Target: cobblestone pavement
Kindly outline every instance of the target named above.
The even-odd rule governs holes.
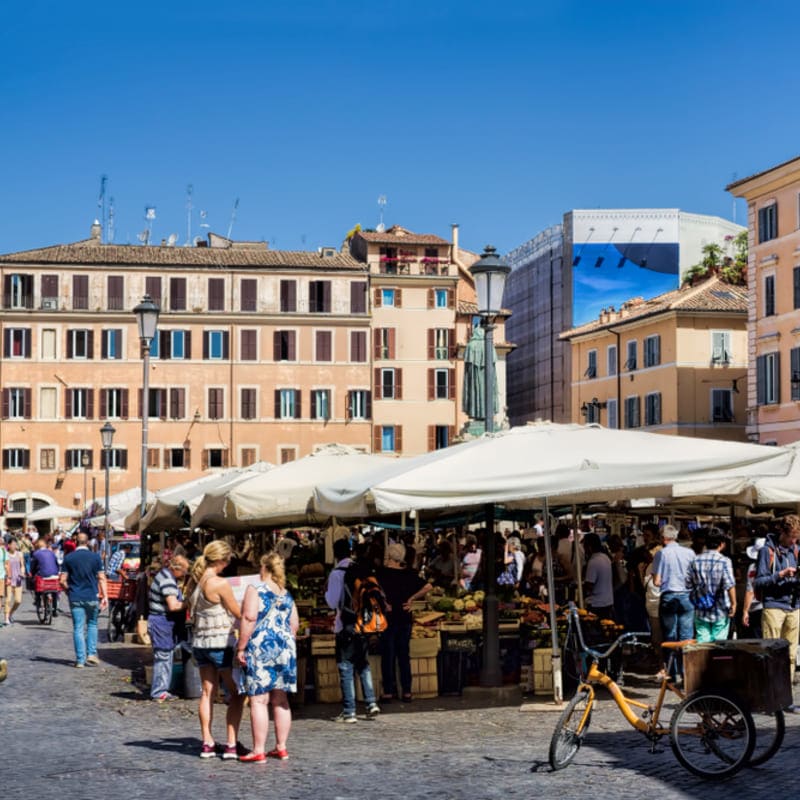
[[[652,756],[644,739],[629,728],[607,699],[594,712],[591,730],[573,765],[554,774],[547,765],[547,749],[557,714],[550,712],[520,712],[520,696],[513,690],[503,696],[468,690],[463,697],[388,704],[378,720],[343,726],[330,722],[338,707],[310,704],[296,709],[289,743],[290,761],[251,765],[197,757],[200,741],[195,699],[160,705],[149,701],[130,677],[150,655],[145,647],[107,643],[101,632],[100,667],[74,670],[70,618],[62,614],[50,628],[38,625],[27,597],[14,625],[0,629],[0,657],[9,658],[9,677],[0,687],[0,799],[92,798],[241,798],[275,794],[283,800],[312,797],[327,800],[378,798],[490,799],[495,798],[659,798],[747,798],[790,793],[798,754],[800,715],[788,715],[786,740],[780,753],[764,767],[744,771],[725,784],[710,784],[695,778],[679,766],[665,740]],[[240,738],[250,744],[249,719],[246,712]],[[217,704],[214,728],[221,735],[223,707]]]

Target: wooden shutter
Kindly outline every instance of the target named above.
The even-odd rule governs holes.
[[[376,424],[373,429],[373,452],[378,453],[382,452],[382,426]]]
[[[5,358],[9,358],[11,354],[11,332],[9,329],[5,329],[3,339],[3,352]]]
[[[432,368],[427,369],[427,386],[428,400],[432,400],[435,399],[435,379],[436,371]]]
[[[94,330],[87,330],[87,338],[86,355],[87,359],[94,359]]]
[[[380,360],[382,356],[381,357],[381,352],[382,330],[384,330],[380,328],[373,329],[373,358],[376,360]]]
[[[436,353],[435,354],[436,333],[436,329],[428,329],[427,333],[428,347],[428,359],[431,360],[435,359]]]
[[[396,349],[395,345],[396,339],[396,330],[393,328],[388,328],[388,347],[389,359],[396,359]]]
[[[242,279],[240,285],[240,307],[242,312],[252,312],[257,310],[257,279]]]
[[[402,452],[403,446],[403,428],[401,425],[397,425],[394,427],[395,433],[395,452],[399,454]]]
[[[67,332],[66,353],[66,357],[71,360],[74,356],[74,345],[73,347],[74,331],[69,329]]]
[[[780,352],[776,351],[774,354],[774,374],[775,398],[774,402],[779,404],[781,401],[781,381],[780,358]]]
[[[402,400],[402,369],[397,367],[394,371],[395,375],[395,399]]]
[[[32,391],[29,387],[23,390],[23,416],[27,419],[31,419],[32,415]]]
[[[447,297],[447,308],[450,309],[454,308],[454,293],[453,289],[446,289]]]
[[[159,306],[161,305],[162,290],[162,278],[159,276],[147,276],[145,279],[145,293],[150,296],[150,297],[155,304]]]
[[[10,390],[6,388],[2,390],[2,418],[8,418],[10,413]]]
[[[316,331],[316,360],[320,362],[328,362],[332,360],[331,333],[330,331]]]
[[[322,295],[323,311],[329,313],[331,310],[331,281],[322,281]]]
[[[371,390],[366,392],[365,415],[366,419],[372,419],[372,394]]]
[[[192,358],[192,335],[190,330],[184,330],[184,359],[188,360]]]
[[[455,368],[448,368],[448,400],[455,400],[455,388],[456,390],[455,382]]]
[[[171,359],[172,355],[171,346],[171,331],[167,330],[162,330],[158,332],[159,344],[159,355],[160,359]]]
[[[295,419],[298,419],[302,418],[302,392],[298,389],[294,390],[295,400]]]
[[[374,383],[375,395],[376,399],[383,399],[383,390],[381,378],[381,368],[374,368]]]
[[[12,283],[10,275],[6,275],[4,279],[4,299],[3,304],[5,308],[11,308],[11,289]],[[5,457],[5,450],[4,455]]]
[[[72,411],[72,394],[73,390],[67,388],[64,393],[65,401],[65,418],[70,419],[73,417]]]
[[[277,388],[274,392],[274,415],[275,419],[280,419],[281,415],[281,392]]]
[[[41,275],[41,293],[43,298],[52,299],[58,299],[59,291],[59,275]]]
[[[345,403],[345,420],[352,420],[352,413],[353,391],[349,389],[346,394]]]
[[[399,287],[395,291],[395,302],[394,304],[396,308],[402,308],[402,291]]]
[[[240,336],[241,340],[241,360],[256,360],[257,354],[256,339],[257,331],[250,329],[241,330]]]
[[[292,361],[296,360],[296,331],[287,331],[287,350],[288,360]]]
[[[74,275],[72,283],[72,305],[73,309],[79,310],[88,308],[88,275]]]
[[[28,358],[31,356],[31,330],[27,328],[23,330],[23,357]]]
[[[108,389],[100,389],[99,393],[100,405],[100,410],[99,415],[101,419],[107,418],[108,415],[107,410],[107,405]]]
[[[123,419],[127,419],[129,415],[129,389],[123,389],[121,393],[122,394],[121,411],[121,415]]]
[[[453,328],[448,330],[447,342],[448,352],[448,359],[455,360],[457,356],[456,333],[455,328]]]
[[[273,336],[273,360],[277,362],[281,360],[281,331],[274,331]]]
[[[209,453],[207,449],[202,449],[201,465],[201,469],[204,471],[209,468]]]
[[[228,360],[230,356],[230,331],[222,331],[222,359]]]
[[[203,331],[203,359],[206,360],[209,358],[209,345],[210,331]]]
[[[377,308],[382,306],[382,290],[379,288],[375,288],[373,295],[373,307]]]
[[[317,417],[317,391],[312,390],[310,394],[310,404],[311,408],[310,413],[310,418],[314,421]]]
[[[208,311],[224,311],[225,303],[224,299],[225,283],[223,278],[208,278]]]
[[[435,289],[429,288],[427,292],[427,308],[435,308]]]
[[[432,451],[436,449],[436,425],[428,425],[427,428],[428,435],[427,437],[428,441],[428,445],[427,447],[428,451]]]

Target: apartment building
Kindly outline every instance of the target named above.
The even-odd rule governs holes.
[[[0,256],[3,352],[0,360],[2,487],[7,493],[8,523],[50,502],[82,508],[94,477],[103,497],[105,458],[110,462],[110,494],[138,486],[141,461],[142,361],[134,308],[146,293],[162,308],[150,355],[148,489],[155,490],[196,477],[211,468],[248,465],[259,460],[280,463],[306,455],[321,443],[336,442],[371,449],[371,375],[369,278],[364,264],[332,247],[316,252],[271,251],[264,243],[237,243],[212,234],[203,247],[102,245],[98,224],[87,241]],[[102,449],[99,428],[108,420],[117,430],[108,456]]]
[[[747,402],[748,413],[747,435],[754,442],[783,445],[800,439],[800,417],[798,411],[800,400],[800,158],[796,158],[730,184],[727,188],[733,195],[747,200],[749,241],[748,284],[750,291],[748,313],[749,368]]]
[[[714,276],[647,300],[640,297],[627,300],[617,309],[602,309],[597,319],[563,333],[560,338],[571,348],[571,396],[570,419],[574,422],[597,422],[611,428],[641,428],[665,434],[745,441],[748,354],[747,349],[747,287],[729,285]]]

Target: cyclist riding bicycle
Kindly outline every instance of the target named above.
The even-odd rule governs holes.
[[[58,578],[59,568],[55,554],[43,537],[39,537],[35,544],[35,549],[31,557],[30,568],[31,576],[35,578],[37,575],[41,578]],[[58,597],[58,592],[52,592],[53,610],[53,617],[58,616],[58,611],[57,603]],[[34,602],[39,602],[38,594]]]

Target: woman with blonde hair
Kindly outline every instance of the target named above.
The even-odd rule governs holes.
[[[217,540],[209,543],[192,567],[192,580],[196,585],[190,599],[193,627],[193,655],[198,665],[202,684],[199,711],[202,739],[201,758],[210,758],[216,755],[217,749],[211,730],[214,700],[221,679],[230,696],[226,714],[226,744],[222,750],[222,758],[236,760],[239,756],[237,737],[242,714],[243,701],[232,678],[234,624],[241,619],[241,611],[230,584],[221,574],[232,558],[232,549],[226,541]]]
[[[240,757],[242,762],[264,762],[266,758],[289,759],[286,745],[291,726],[291,712],[286,692],[297,692],[296,635],[299,623],[297,610],[291,595],[285,590],[285,569],[283,559],[275,552],[262,556],[260,563],[261,584],[248,586],[243,603],[243,614],[237,652],[237,661],[242,669],[242,688],[250,698],[250,709],[253,743],[253,751]],[[265,753],[269,722],[268,704],[272,706],[273,719],[276,741],[273,750]]]

